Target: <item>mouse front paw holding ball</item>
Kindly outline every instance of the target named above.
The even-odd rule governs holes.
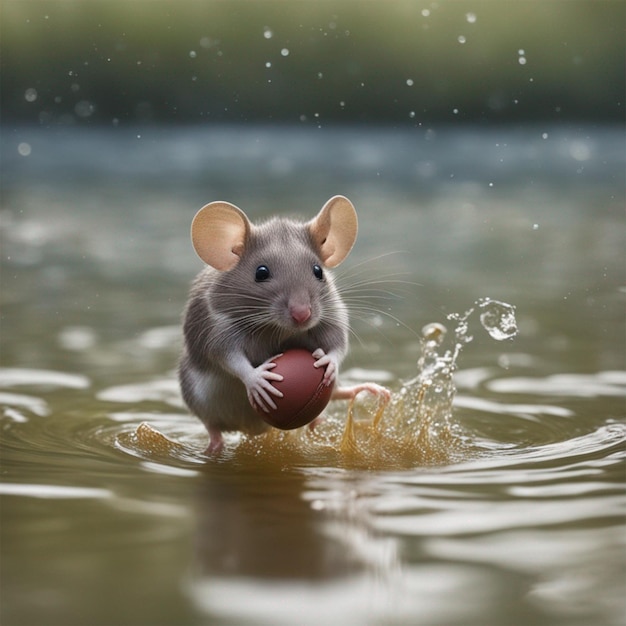
[[[275,387],[274,383],[282,381],[284,377],[280,374],[272,371],[276,366],[275,361],[271,360],[265,362],[256,368],[252,369],[251,373],[243,380],[246,390],[248,399],[253,408],[267,412],[271,409],[276,409],[275,399],[283,396],[282,392]]]
[[[316,359],[314,367],[319,368],[323,368],[324,374],[323,379],[323,383],[329,386],[333,384],[336,378],[338,370],[338,358],[333,354],[326,354],[323,349],[319,348],[312,353],[312,356]]]
[[[357,233],[357,216],[352,203],[344,196],[335,196],[328,201],[314,218],[305,222],[276,217],[254,225],[239,208],[227,202],[212,202],[199,210],[192,222],[191,237],[196,252],[206,265],[194,281],[186,308],[183,327],[184,345],[179,367],[179,377],[183,398],[190,410],[202,420],[211,436],[207,453],[216,454],[223,446],[222,432],[238,431],[253,435],[262,433],[270,427],[293,428],[309,423],[317,417],[331,397],[345,397],[345,391],[335,386],[339,368],[348,348],[349,319],[346,307],[335,285],[331,270],[344,260],[354,245]]]

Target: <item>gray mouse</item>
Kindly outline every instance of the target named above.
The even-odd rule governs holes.
[[[315,367],[325,368],[323,383],[331,386],[337,378],[339,366],[348,351],[349,316],[329,269],[342,263],[353,247],[357,233],[357,217],[353,204],[344,196],[335,196],[326,203],[315,218],[305,223],[278,216],[259,224],[252,224],[243,211],[230,203],[218,201],[207,204],[194,217],[191,229],[192,243],[197,254],[208,266],[198,274],[193,283],[184,316],[184,346],[179,368],[179,377],[183,398],[188,407],[206,425],[210,438],[207,454],[217,453],[224,447],[222,432],[240,431],[254,436],[270,428],[258,412],[276,408],[275,399],[283,395],[272,383],[283,379],[273,371],[272,358],[290,348],[306,348],[316,358]],[[374,383],[363,383],[348,387],[335,386],[332,399],[350,399],[363,390],[389,398],[389,391]]]

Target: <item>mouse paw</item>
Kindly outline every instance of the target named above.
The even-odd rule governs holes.
[[[325,353],[323,349],[319,348],[313,352],[312,355],[316,360],[314,364],[315,368],[325,367],[325,373],[322,381],[326,386],[330,386],[335,380],[337,376],[338,366],[337,359],[330,354]]]
[[[213,428],[209,428],[209,436],[210,438],[209,443],[204,453],[207,456],[214,456],[219,454],[223,449],[224,443],[221,431],[218,429]]]
[[[277,364],[269,360],[253,369],[249,377],[243,381],[245,385],[249,402],[255,409],[259,409],[267,413],[272,409],[277,408],[272,396],[277,397],[283,397],[282,392],[277,389],[272,385],[272,381],[283,381],[283,376],[271,371]]]
[[[379,397],[386,403],[391,399],[391,393],[387,388],[372,382],[364,382],[348,387],[340,387],[335,389],[332,396],[332,399],[352,399],[361,392],[365,391]]]

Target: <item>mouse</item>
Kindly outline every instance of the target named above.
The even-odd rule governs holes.
[[[194,250],[206,265],[193,281],[183,316],[183,348],[177,371],[183,399],[190,411],[202,421],[210,436],[205,453],[210,455],[220,452],[224,445],[223,432],[238,432],[256,436],[271,428],[258,412],[276,408],[275,399],[283,395],[273,384],[283,378],[272,370],[275,366],[271,359],[289,349],[302,348],[313,354],[316,368],[324,368],[323,384],[334,385],[331,399],[352,399],[362,390],[389,399],[391,393],[379,384],[364,382],[349,387],[336,384],[340,365],[347,353],[349,341],[349,314],[331,271],[346,259],[356,241],[358,226],[356,210],[346,197],[338,195],[327,200],[315,217],[306,222],[278,215],[254,225],[242,210],[230,202],[216,201],[203,206],[192,219],[191,238]]]

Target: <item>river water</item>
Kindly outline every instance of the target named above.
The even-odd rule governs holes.
[[[625,454],[626,450],[625,275],[625,157],[623,129],[608,127],[439,128],[289,127],[2,129],[1,483],[1,621],[3,625],[259,624],[622,625],[626,614]],[[189,243],[189,224],[198,207],[218,198],[234,202],[255,219],[279,212],[311,217],[335,193],[349,196],[359,213],[360,233],[354,252],[338,270],[341,283],[368,297],[353,309],[354,339],[344,370],[345,378],[376,380],[393,390],[395,406],[384,413],[377,432],[370,427],[377,407],[365,398],[355,406],[352,447],[341,438],[349,408],[343,403],[331,404],[328,420],[314,437],[305,431],[250,440],[232,437],[220,458],[205,458],[206,433],[182,405],[174,372],[180,348],[179,322],[190,280],[201,266]],[[449,329],[433,360],[441,364],[460,345],[442,392],[431,398],[427,416],[401,398],[424,366],[422,328],[435,322]],[[479,317],[486,298],[512,305],[518,330],[514,338],[487,332]]]

